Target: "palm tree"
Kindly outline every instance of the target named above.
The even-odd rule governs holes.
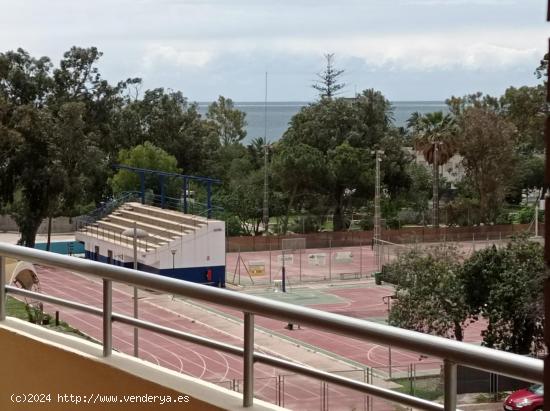
[[[426,161],[433,166],[433,217],[432,222],[434,227],[439,227],[439,195],[438,191],[439,179],[439,166],[446,164],[455,153],[457,149],[455,139],[456,124],[454,119],[450,114],[445,114],[441,111],[421,115],[417,112],[413,113],[407,122],[408,128],[412,131],[414,147],[416,150],[422,153]]]

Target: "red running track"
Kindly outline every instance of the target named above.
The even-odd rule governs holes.
[[[228,381],[242,379],[242,360],[227,354],[140,329],[140,358],[170,369],[226,386]],[[37,266],[41,289],[43,293],[101,308],[102,302],[102,287],[101,282],[63,270]],[[140,318],[154,323],[242,347],[242,338],[225,333],[195,322],[190,318],[159,306],[146,300],[141,300],[139,304],[140,310]],[[286,408],[302,410],[319,410],[321,405],[321,382],[300,376],[284,377],[284,393],[281,399]],[[102,340],[102,326],[100,317],[61,307],[45,304],[45,311],[52,313],[56,310],[60,311],[62,320],[93,338]],[[277,392],[281,390],[277,385],[277,376],[282,374],[279,370],[259,364],[255,366],[255,396],[276,404]],[[328,390],[328,401],[331,410],[363,409],[365,396],[332,385]],[[113,346],[115,350],[133,355],[133,328],[116,322],[113,325]],[[133,315],[133,298],[123,287],[113,287],[113,311],[122,314]],[[390,404],[376,400],[376,410],[389,410],[394,409]]]

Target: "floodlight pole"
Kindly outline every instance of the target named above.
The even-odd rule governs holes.
[[[439,164],[438,166],[439,158],[439,146],[441,143],[437,141],[432,144],[434,144],[433,165],[433,191],[432,214],[432,226],[435,228],[439,228],[439,200],[438,202],[439,195],[438,191],[439,187]]]
[[[264,143],[264,188],[263,211],[263,217],[264,231],[264,235],[268,235],[269,225],[269,220],[268,197],[268,145]]]
[[[269,226],[268,195],[268,150],[269,146],[267,143],[267,88],[268,74],[266,71],[265,76],[265,89],[264,112],[264,176],[264,189],[263,212],[264,235],[268,235]]]
[[[373,239],[378,271],[380,272],[382,267],[381,260],[380,246],[381,226],[380,194],[380,187],[381,183],[380,176],[380,164],[382,160],[381,157],[385,152],[381,150],[377,150],[370,153],[376,155],[376,160],[375,158],[376,165],[375,200],[374,227],[374,232]]]

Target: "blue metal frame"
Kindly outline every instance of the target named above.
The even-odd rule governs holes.
[[[159,177],[159,182],[161,190],[161,207],[164,208],[165,204],[165,194],[164,177],[169,176],[169,177],[183,178],[184,213],[187,213],[188,209],[188,198],[189,180],[195,180],[207,185],[206,186],[207,194],[207,217],[211,219],[212,213],[212,184],[221,184],[221,180],[207,177],[188,175],[134,167],[121,164],[115,164],[112,168],[126,170],[137,173],[140,179],[140,195],[142,204],[145,204],[145,173],[156,175]]]

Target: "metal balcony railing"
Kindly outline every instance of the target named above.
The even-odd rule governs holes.
[[[103,309],[51,296],[25,290],[9,285],[0,288],[0,321],[6,318],[5,303],[6,293],[11,293],[101,316],[103,320],[103,356],[110,356],[112,349],[112,322],[115,321],[209,347],[213,349],[243,357],[243,373],[244,379],[243,404],[246,408],[253,404],[254,390],[254,363],[261,363],[314,378],[407,406],[425,410],[456,410],[457,364],[539,383],[543,382],[543,361],[518,355],[358,319],[230,291],[160,276],[134,270],[18,246],[0,243],[0,285],[5,284],[4,258],[8,257],[52,267],[57,267],[94,276],[103,279]],[[337,375],[254,351],[254,315],[276,319],[286,322],[310,326],[327,332],[400,348],[444,359],[444,405],[429,401]],[[244,347],[238,347],[112,312],[112,281],[227,306],[244,313]]]

